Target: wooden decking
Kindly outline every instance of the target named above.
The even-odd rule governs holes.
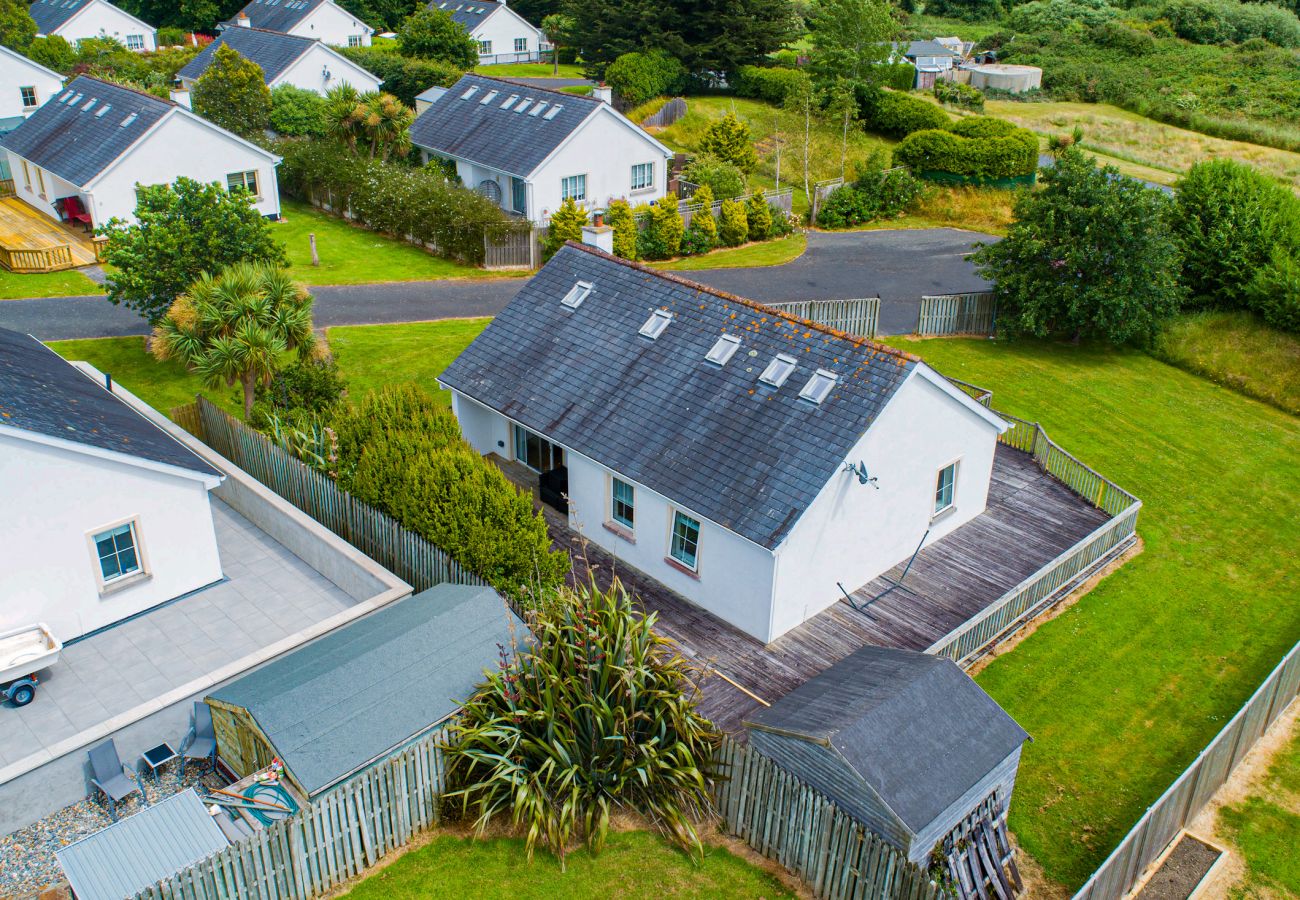
[[[766,646],[613,557],[568,528],[564,515],[543,506],[555,545],[568,550],[575,561],[571,581],[584,584],[590,576],[604,586],[616,575],[644,607],[658,614],[658,631],[680,644],[682,651],[707,669],[700,709],[725,731],[738,732],[743,719],[763,701],[772,702],[866,644],[925,650],[1103,524],[1109,518],[1040,469],[1029,454],[999,444],[987,509],[981,516],[921,551],[901,585],[889,591],[902,575],[903,564],[853,593],[856,601],[871,604],[861,612],[842,599],[811,619]],[[524,477],[513,463],[502,467],[513,481]]]
[[[16,197],[0,198],[0,265],[10,271],[23,273],[48,272],[91,265],[96,262],[96,250],[92,235],[78,228],[70,228],[35,209]]]

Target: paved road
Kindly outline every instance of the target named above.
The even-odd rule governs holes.
[[[689,278],[755,300],[770,302],[881,296],[880,334],[906,333],[914,328],[921,295],[984,290],[987,286],[964,258],[975,242],[990,236],[954,229],[931,229],[838,233],[810,233],[808,252],[789,264],[773,267],[709,270],[681,273]],[[485,280],[461,280],[315,287],[315,321],[321,326],[402,322],[494,314],[503,308],[525,282],[523,278]],[[48,340],[145,334],[148,326],[135,314],[94,296],[0,301],[0,325]]]

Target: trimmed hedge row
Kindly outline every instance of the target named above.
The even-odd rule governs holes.
[[[806,73],[798,69],[779,67],[763,67],[748,65],[739,68],[733,83],[736,94],[740,96],[757,99],[776,104],[782,104],[791,90],[799,87],[810,80]]]
[[[453,86],[463,73],[456,67],[445,62],[404,57],[399,54],[372,47],[338,47],[338,51],[355,63],[369,71],[383,82],[382,89],[386,92],[394,95],[409,107],[415,107],[415,96],[434,86],[447,87]]]
[[[1032,174],[1038,169],[1039,145],[1037,135],[1000,120],[979,118],[963,120],[949,128],[924,130],[911,133],[893,150],[894,165],[907,165],[916,172],[935,171],[977,179],[1007,178]]]
[[[951,121],[949,115],[934,104],[898,91],[886,91],[873,88],[859,89],[857,98],[860,117],[868,130],[903,138],[914,132],[930,129],[946,129]]]

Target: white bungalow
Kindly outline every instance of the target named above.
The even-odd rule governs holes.
[[[228,46],[261,68],[268,87],[272,89],[282,85],[290,85],[324,95],[334,87],[349,85],[362,93],[379,90],[381,80],[319,39],[304,37],[246,26],[237,26],[224,29],[221,35],[177,73],[182,90],[173,92],[173,100],[189,106],[189,91],[212,63],[216,50],[222,46]]]
[[[551,49],[544,33],[509,7],[504,0],[432,0],[426,6],[448,14],[469,33],[478,45],[479,65],[539,61],[541,53]]]
[[[0,44],[0,134],[12,130],[47,100],[59,92],[64,80],[63,76]]]
[[[218,26],[220,30],[234,26],[250,27],[318,40],[333,46],[371,46],[374,30],[358,17],[331,0],[253,0],[232,19]]]
[[[35,0],[29,7],[29,13],[36,22],[39,36],[60,36],[73,45],[87,38],[112,38],[134,52],[157,50],[157,32],[153,26],[104,0]]]

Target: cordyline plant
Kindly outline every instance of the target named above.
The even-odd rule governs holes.
[[[511,656],[503,652],[499,670],[489,674],[449,728],[444,749],[449,799],[460,799],[464,812],[477,814],[475,826],[481,834],[493,820],[509,816],[515,827],[525,829],[528,854],[540,840],[563,861],[572,839],[582,839],[594,853],[603,847],[614,810],[639,812],[666,831],[689,852],[703,852],[694,822],[711,810],[709,789],[720,737],[712,724],[695,710],[697,672],[668,641],[652,631],[656,616],[639,613],[617,580],[607,591],[593,585],[577,590],[561,589],[556,601],[535,614],[532,641]]]

